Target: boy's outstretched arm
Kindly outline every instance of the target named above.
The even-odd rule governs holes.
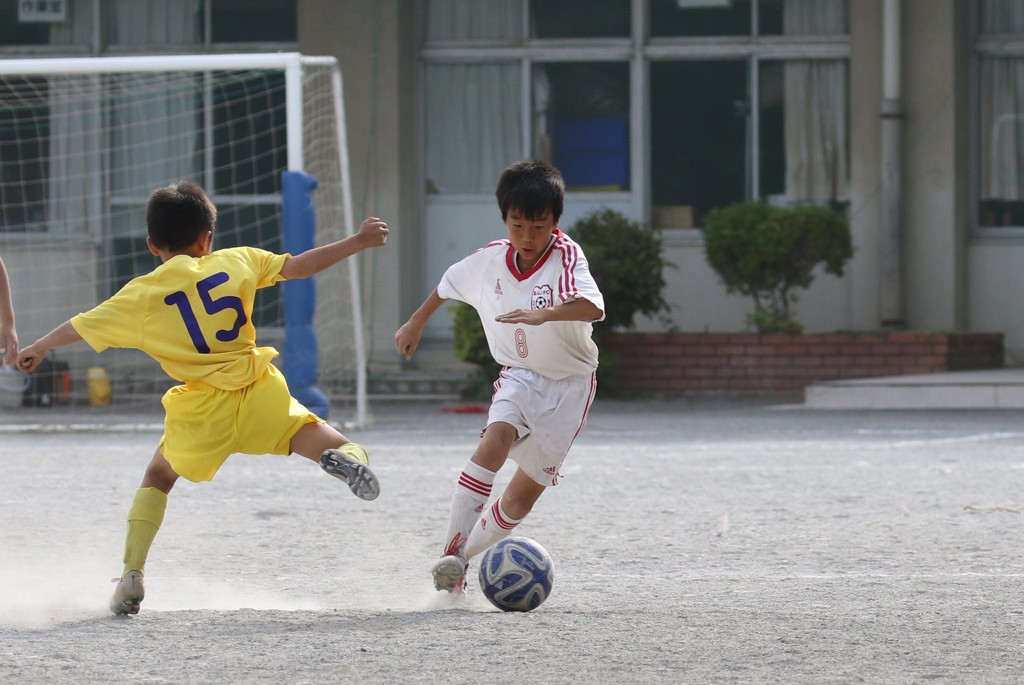
[[[18,345],[13,306],[8,276],[2,260],[0,258],[0,354],[2,354],[1,364],[12,364],[16,362],[18,351]]]
[[[19,370],[26,373],[34,371],[50,349],[74,343],[83,340],[80,334],[75,330],[70,321],[67,321],[44,336],[31,345],[21,350],[18,356],[17,363]]]
[[[446,300],[440,297],[435,289],[431,293],[406,323],[401,326],[394,336],[399,354],[410,360],[418,346],[425,326],[431,315],[444,304]]]
[[[376,217],[370,217],[363,221],[358,232],[353,235],[333,243],[312,249],[287,259],[279,274],[287,279],[299,279],[311,276],[365,249],[381,247],[386,244],[389,229],[384,221]]]
[[[589,300],[582,298],[577,298],[552,307],[541,309],[517,309],[498,316],[494,319],[501,323],[519,323],[529,325],[537,325],[550,321],[580,321],[591,322],[599,320],[603,316],[603,311]]]

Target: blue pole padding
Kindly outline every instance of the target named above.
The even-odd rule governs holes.
[[[315,277],[304,279],[289,280],[282,283],[285,301],[284,312],[284,322],[286,333],[289,326],[303,326],[308,325],[313,321],[316,301],[316,290]],[[294,255],[299,253],[289,250],[284,250]]]
[[[330,406],[329,398],[315,385],[310,385],[291,388],[291,392],[294,398],[310,411],[322,419],[327,420]]]
[[[315,386],[318,376],[318,348],[313,322],[316,300],[316,281],[312,278],[292,280],[283,282],[284,336],[283,372],[293,396],[319,417],[326,420],[329,412],[329,399]],[[295,256],[315,246],[316,214],[311,192],[319,185],[314,177],[302,171],[287,171],[282,174],[282,250]]]
[[[318,350],[315,332],[312,325],[293,325],[285,327],[285,341],[284,372],[290,388],[294,389],[299,387],[315,385],[318,379]]]

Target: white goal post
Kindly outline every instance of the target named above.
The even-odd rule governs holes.
[[[183,179],[195,180],[206,189],[220,210],[214,248],[245,244],[281,252],[282,173],[303,172],[315,178],[316,244],[325,244],[355,232],[340,66],[333,57],[311,57],[295,53],[0,59],[0,252],[11,275],[19,337],[25,345],[77,312],[88,309],[155,264],[145,245],[145,204],[152,189]],[[334,403],[351,403],[350,425],[368,423],[366,345],[358,258],[351,258],[317,276],[315,313],[317,384]],[[111,350],[98,355],[81,345],[56,350],[56,359],[69,365],[73,385],[71,406],[88,405],[87,376],[89,368],[103,367],[112,382],[115,403],[159,395],[172,383],[151,360],[128,350]],[[288,319],[279,286],[260,291],[254,316],[261,344],[273,344],[287,357]]]

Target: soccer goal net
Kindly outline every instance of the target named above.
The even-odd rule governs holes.
[[[331,242],[354,232],[340,71],[335,59],[278,53],[243,55],[196,55],[0,60],[0,251],[11,277],[19,337],[25,345],[80,311],[85,311],[159,263],[146,247],[145,210],[151,190],[185,178],[202,184],[219,209],[214,249],[246,244],[281,253],[289,242],[282,228],[282,208],[289,202],[281,182],[286,173],[301,172],[314,178],[315,245]],[[367,421],[365,357],[357,258],[346,260],[316,277],[314,323],[316,386],[356,424]],[[114,405],[156,399],[173,383],[150,358],[130,350],[110,350],[98,355],[82,344],[56,349],[52,360],[60,370],[66,364],[65,387],[50,398],[33,396],[28,402],[66,402],[71,406],[89,406],[89,370],[102,369],[112,387]],[[280,286],[259,291],[253,316],[260,344],[276,346],[287,375],[291,304]]]

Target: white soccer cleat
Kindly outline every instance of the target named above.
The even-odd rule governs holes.
[[[328,449],[321,455],[320,462],[321,468],[329,474],[346,483],[354,494],[361,499],[370,501],[377,498],[380,492],[380,486],[376,476],[368,466],[369,460],[365,451],[359,444],[349,442],[336,449]]]
[[[127,572],[121,579],[113,579],[118,583],[110,603],[110,608],[113,613],[119,615],[137,614],[140,608],[140,604],[145,595],[142,572],[134,570]]]
[[[434,562],[431,570],[436,591],[446,591],[450,593],[464,591],[464,587],[467,568],[467,563],[459,557],[454,555],[446,555]]]

